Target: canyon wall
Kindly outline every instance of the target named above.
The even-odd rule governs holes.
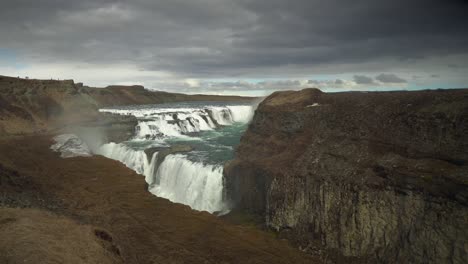
[[[251,123],[238,148],[235,160],[226,165],[224,173],[227,197],[238,210],[259,216],[266,225],[292,241],[302,249],[313,251],[324,247],[326,254],[342,256],[341,262],[357,261],[375,263],[464,263],[468,256],[468,89],[406,92],[369,92],[323,93],[315,88],[296,92],[290,91],[273,93],[260,104]]]

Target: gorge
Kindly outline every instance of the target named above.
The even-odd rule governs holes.
[[[468,0],[138,0],[134,1],[114,0],[0,0],[0,264],[457,264],[468,264]]]
[[[194,103],[132,106],[125,109],[119,108],[111,108],[101,109],[100,112],[104,112],[135,116],[138,120],[138,124],[135,128],[135,134],[130,141],[117,144],[113,142],[100,146],[96,153],[119,161],[136,172],[145,176],[145,180],[149,187],[150,192],[160,197],[166,198],[173,202],[183,203],[196,210],[225,213],[230,211],[223,199],[223,184],[222,169],[224,162],[230,159],[243,131],[253,115],[253,105],[228,105],[224,102],[200,102]]]
[[[468,89],[403,92],[360,92],[324,93],[317,89],[276,92],[256,104],[257,98],[169,94],[125,87],[91,88],[69,81],[42,81],[2,77],[0,81],[1,124],[0,151],[0,234],[33,259],[39,253],[45,260],[53,256],[38,242],[6,231],[26,226],[31,234],[60,233],[57,237],[69,239],[68,244],[78,249],[59,257],[79,264],[84,245],[95,247],[90,263],[99,258],[102,263],[324,263],[463,263],[467,259],[468,151]],[[9,259],[8,243],[0,239],[0,260]],[[69,231],[55,228],[57,221],[73,226]],[[37,224],[44,223],[47,227],[35,227],[28,219]],[[75,237],[81,231],[87,236]],[[28,249],[22,247],[27,241]]]

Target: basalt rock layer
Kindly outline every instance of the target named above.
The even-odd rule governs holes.
[[[316,89],[306,89],[298,92],[289,91],[273,93],[260,104],[250,125],[237,150],[236,159],[225,167],[226,194],[237,209],[261,216],[266,226],[276,230],[306,250],[313,250],[317,245],[344,257],[345,261],[355,260],[374,263],[464,263],[468,256],[468,89],[406,92],[372,92],[324,93]]]

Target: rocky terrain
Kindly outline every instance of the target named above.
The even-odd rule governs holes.
[[[206,212],[193,211],[187,206],[172,203],[149,193],[144,178],[117,161],[98,156],[62,158],[60,153],[50,149],[54,142],[51,138],[56,134],[73,132],[86,141],[89,146],[93,141],[97,144],[107,141],[123,141],[133,134],[136,123],[136,118],[99,113],[98,108],[115,105],[146,104],[182,101],[201,101],[252,100],[248,98],[174,94],[148,91],[140,87],[110,87],[101,89],[85,87],[72,81],[28,80],[0,76],[0,263],[214,263],[322,263],[317,257],[308,255],[291,246],[287,241],[277,239],[274,234],[243,225],[234,224]],[[187,146],[174,146],[166,149],[158,149],[163,155],[188,151]]]
[[[150,104],[189,101],[248,101],[254,98],[230,96],[192,95],[154,91],[150,91],[141,86],[109,86],[105,88],[94,88],[85,86],[81,83],[76,83],[72,80],[45,80],[23,79],[11,77],[0,76],[0,135],[14,135],[49,132],[76,126],[95,127],[102,129],[115,140],[125,138],[130,129],[132,133],[136,123],[133,117],[119,117],[112,115],[99,114],[98,109],[103,107],[141,104]]]
[[[97,156],[62,159],[59,154],[50,150],[52,135],[70,132],[77,134],[87,142],[124,141],[132,135],[137,121],[134,117],[99,113],[97,109],[108,106],[191,101],[245,101],[253,98],[178,94],[149,91],[140,86],[110,86],[106,88],[93,88],[71,81],[29,80],[0,76],[0,263],[328,263],[465,263],[468,255],[468,90],[450,90],[403,92],[372,92],[324,93],[316,89],[297,91],[275,92],[261,103],[236,152],[236,158],[225,166],[225,195],[235,208],[233,212],[221,218],[151,195],[143,178],[116,161]],[[148,154],[161,151],[160,159],[169,154],[189,151],[186,145],[162,149],[148,149]],[[257,229],[258,224],[275,232],[265,232]],[[293,245],[279,238],[287,238]]]
[[[62,159],[60,154],[49,149],[53,141],[47,136],[20,136],[0,139],[0,263],[170,263],[234,263],[322,263],[318,258],[306,254],[289,245],[286,241],[277,239],[274,234],[261,231],[253,227],[231,224],[209,213],[191,210],[188,206],[172,203],[149,193],[143,176],[137,174],[117,161],[98,156]]]
[[[235,160],[225,167],[226,194],[239,211],[258,216],[264,224],[292,241],[303,250],[329,256],[338,262],[401,263],[466,263],[468,250],[468,90],[446,90],[403,92],[369,92],[323,93],[315,88],[299,91],[276,92],[264,100],[257,109],[253,120],[238,147]]]

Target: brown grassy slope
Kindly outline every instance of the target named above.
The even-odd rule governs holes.
[[[16,139],[0,140],[0,164],[5,168],[27,178],[27,181],[14,181],[18,185],[25,184],[36,193],[46,193],[54,196],[53,201],[60,201],[61,205],[53,210],[59,214],[65,215],[91,226],[96,226],[108,232],[125,263],[317,263],[317,260],[289,246],[287,242],[278,240],[272,235],[253,228],[231,225],[208,213],[192,211],[188,206],[172,203],[167,200],[153,196],[147,190],[143,177],[135,173],[118,162],[101,157],[60,159],[58,154],[49,150],[50,139],[43,137],[26,137]],[[39,240],[27,245],[33,249],[48,247]],[[60,233],[62,229],[46,229],[52,235]],[[42,219],[31,214],[31,221],[43,222]],[[15,235],[7,232],[4,241]],[[0,184],[0,192],[4,193],[7,188]],[[70,245],[81,244],[79,238]],[[9,191],[8,196],[15,197]],[[0,251],[9,249],[0,247]]]
[[[122,263],[117,249],[113,247],[112,242],[105,239],[105,231],[97,229],[91,226],[80,224],[68,218],[43,211],[35,209],[26,209],[0,208],[0,263],[66,263],[70,264],[99,263],[105,264]]]

